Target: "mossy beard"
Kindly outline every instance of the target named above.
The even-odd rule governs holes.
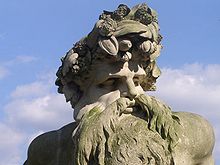
[[[172,115],[170,108],[154,98],[146,95],[140,95],[135,100],[136,103],[134,109],[136,110],[129,114],[125,114],[128,104],[127,106],[126,98],[121,98],[112,103],[103,112],[99,107],[95,107],[84,115],[78,127],[73,133],[74,149],[75,147],[74,156],[75,165],[81,165],[94,164],[104,165],[108,164],[115,165],[130,164],[134,165],[145,164],[158,164],[168,165],[173,164],[172,151],[178,140],[178,135],[174,133],[178,126],[179,126],[177,117]]]

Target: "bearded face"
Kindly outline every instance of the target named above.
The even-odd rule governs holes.
[[[132,105],[135,105],[135,97],[141,94],[144,94],[144,91],[140,84],[142,83],[146,76],[146,74],[144,70],[137,62],[133,61],[127,62],[115,62],[114,64],[101,62],[96,64],[94,71],[94,75],[93,79],[89,85],[85,87],[84,94],[74,108],[75,110],[74,116],[76,120],[80,120],[85,112],[89,111],[96,106],[103,110],[109,105],[118,99],[122,97],[127,99],[129,103],[130,110],[127,111],[132,111]]]

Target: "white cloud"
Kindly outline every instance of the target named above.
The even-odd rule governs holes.
[[[8,124],[24,129],[34,129],[39,131],[43,130],[45,131],[48,129],[55,129],[59,127],[68,122],[72,121],[72,109],[69,104],[65,102],[64,96],[57,93],[55,89],[55,85],[51,75],[49,73],[48,78],[42,77],[39,80],[32,83],[18,86],[16,88],[11,94],[11,101],[5,106],[4,111],[7,116],[7,120]]]
[[[197,64],[187,65],[180,69],[174,69],[166,68],[162,69],[162,75],[158,81],[158,91],[155,93],[158,95],[167,102],[168,102],[174,106],[176,110],[182,110],[186,111],[188,108],[188,111],[202,113],[206,116],[213,116],[213,114],[220,116],[219,112],[217,115],[217,109],[220,105],[220,74],[220,65],[212,65],[204,66]]]
[[[51,129],[55,129],[60,127],[64,124],[70,122],[72,119],[72,111],[70,110],[70,106],[66,103],[63,97],[63,96],[56,94],[49,94],[47,93],[43,96],[31,99],[27,98],[28,99],[16,99],[12,101],[6,106],[5,111],[7,113],[8,117],[8,123],[11,125],[16,125],[16,126],[21,128],[30,130],[31,129],[40,130],[44,130],[45,131]]]
[[[9,71],[7,70],[8,69],[2,66],[0,66],[0,79],[2,79],[6,76],[8,75]]]
[[[20,98],[18,99],[22,98],[26,98],[30,97],[32,98],[38,96],[42,96],[46,94],[44,93],[49,93],[50,88],[51,84],[42,82],[43,81],[38,81],[34,82],[30,84],[23,85],[17,86],[15,90],[13,91],[11,95],[13,99],[14,97],[15,99]]]
[[[220,156],[220,136],[219,132],[220,128],[220,115],[219,111],[220,103],[220,65],[214,64],[216,65],[206,65],[206,66],[199,64],[191,64],[183,66],[185,67],[179,69],[165,68],[162,69],[162,76],[158,80],[157,87],[158,85],[157,91],[154,95],[158,96],[162,100],[163,100],[172,107],[173,111],[184,111],[193,112],[199,114],[203,116],[210,121],[213,126],[215,130],[216,137],[215,154],[216,159],[218,154]]]

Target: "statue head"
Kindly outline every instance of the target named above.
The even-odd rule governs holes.
[[[104,11],[100,16],[94,27],[90,33],[75,44],[66,54],[61,60],[62,64],[57,71],[57,76],[56,85],[59,87],[57,92],[64,94],[67,102],[69,101],[74,109],[74,119],[80,119],[86,111],[98,105],[103,108],[110,104],[120,97],[127,97],[132,101],[137,95],[142,94],[146,91],[156,90],[155,85],[156,80],[160,75],[160,71],[156,64],[156,59],[159,55],[162,47],[160,43],[162,38],[159,32],[157,13],[145,4],[141,4],[136,6],[131,9],[125,5],[121,4],[114,12]]]

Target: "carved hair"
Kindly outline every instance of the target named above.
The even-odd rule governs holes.
[[[134,59],[139,59],[140,63],[147,75],[144,82],[141,85],[145,91],[151,90],[155,90],[155,84],[156,80],[160,75],[160,71],[156,64],[155,60],[159,55],[162,47],[160,43],[162,38],[159,33],[159,29],[157,17],[157,13],[145,4],[141,4],[136,6],[131,9],[121,3],[114,12],[104,11],[100,16],[93,29],[89,34],[74,45],[61,60],[62,64],[57,71],[57,77],[56,84],[58,87],[58,92],[64,94],[66,98],[66,101],[70,101],[73,107],[78,101],[82,95],[83,91],[81,88],[85,81],[87,84],[90,78],[91,65],[98,60],[127,61]]]

